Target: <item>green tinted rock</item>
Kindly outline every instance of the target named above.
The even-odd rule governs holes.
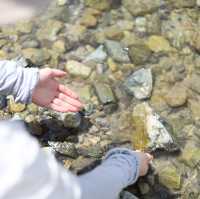
[[[150,57],[152,53],[150,49],[145,45],[141,44],[134,44],[136,45],[132,45],[129,49],[129,55],[131,59],[131,60],[134,64],[139,65],[144,64]]]
[[[122,2],[124,7],[134,16],[144,15],[150,13],[154,12],[155,11],[159,8],[161,4],[160,0],[153,0],[155,1],[149,0],[123,0]]]
[[[85,5],[99,10],[106,10],[110,8],[111,4],[110,2],[112,1],[104,0],[100,0],[102,1],[96,0],[85,0]]]
[[[15,113],[24,111],[26,107],[24,104],[19,103],[15,103],[14,98],[10,96],[9,98],[8,105],[9,110],[11,113]]]

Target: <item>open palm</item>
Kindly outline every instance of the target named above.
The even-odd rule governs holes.
[[[56,111],[63,112],[69,112],[67,111],[75,112],[79,111],[83,106],[78,97],[75,93],[58,82],[55,78],[60,78],[66,75],[66,73],[62,71],[54,69],[46,68],[45,69],[41,69],[39,73],[39,80],[34,90],[33,91],[32,98],[32,102],[40,106],[50,108]]]

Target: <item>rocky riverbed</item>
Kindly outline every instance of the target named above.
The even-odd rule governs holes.
[[[63,83],[78,92],[86,108],[78,114],[66,113],[58,113],[41,108],[31,104],[26,106],[22,104],[16,104],[11,96],[7,97],[0,96],[0,114],[2,119],[14,117],[23,119],[29,130],[40,142],[43,149],[53,151],[60,162],[67,168],[78,174],[83,173],[98,165],[107,150],[117,146],[121,146],[151,152],[155,155],[155,159],[147,176],[139,179],[137,183],[121,194],[121,199],[134,199],[134,195],[141,199],[200,199],[200,193],[200,147],[200,17],[200,0],[195,0],[93,0],[57,0],[48,8],[47,12],[31,21],[20,22],[13,26],[0,27],[0,59],[16,59],[26,67],[50,67],[68,71],[68,77],[62,80]]]

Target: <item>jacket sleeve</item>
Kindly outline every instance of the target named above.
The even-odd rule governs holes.
[[[61,166],[50,152],[46,152],[41,149],[37,141],[28,134],[22,124],[18,121],[12,121],[10,122],[0,122],[0,172],[1,179],[0,184],[0,198],[7,199],[76,199],[80,199],[80,188],[78,182],[77,177],[72,174]]]
[[[3,95],[13,95],[14,97],[16,102],[26,103],[26,104],[31,102],[33,89],[34,89],[38,81],[39,77],[39,69],[35,68],[24,68],[20,66],[18,62],[12,61],[0,61],[0,94]]]
[[[79,177],[82,194],[82,199],[93,199],[95,195],[95,199],[116,199],[119,197],[119,193],[126,187],[136,182],[139,176],[140,160],[136,153],[131,150],[121,148],[117,148],[108,152],[105,159],[102,164],[92,171],[84,175]]]

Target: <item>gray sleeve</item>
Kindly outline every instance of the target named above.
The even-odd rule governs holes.
[[[101,165],[92,171],[86,174],[79,177],[82,193],[82,199],[93,199],[95,195],[95,199],[117,199],[119,194],[122,190],[124,188],[136,182],[139,176],[139,166],[140,162],[139,158],[136,153],[130,150],[126,149],[117,148],[117,149],[112,150],[107,154],[106,158]]]
[[[16,102],[29,103],[31,102],[32,96],[32,92],[36,85],[38,81],[39,77],[39,70],[36,68],[26,68],[20,67],[18,63],[14,61],[0,61],[0,94],[3,95],[13,95],[15,99]]]

